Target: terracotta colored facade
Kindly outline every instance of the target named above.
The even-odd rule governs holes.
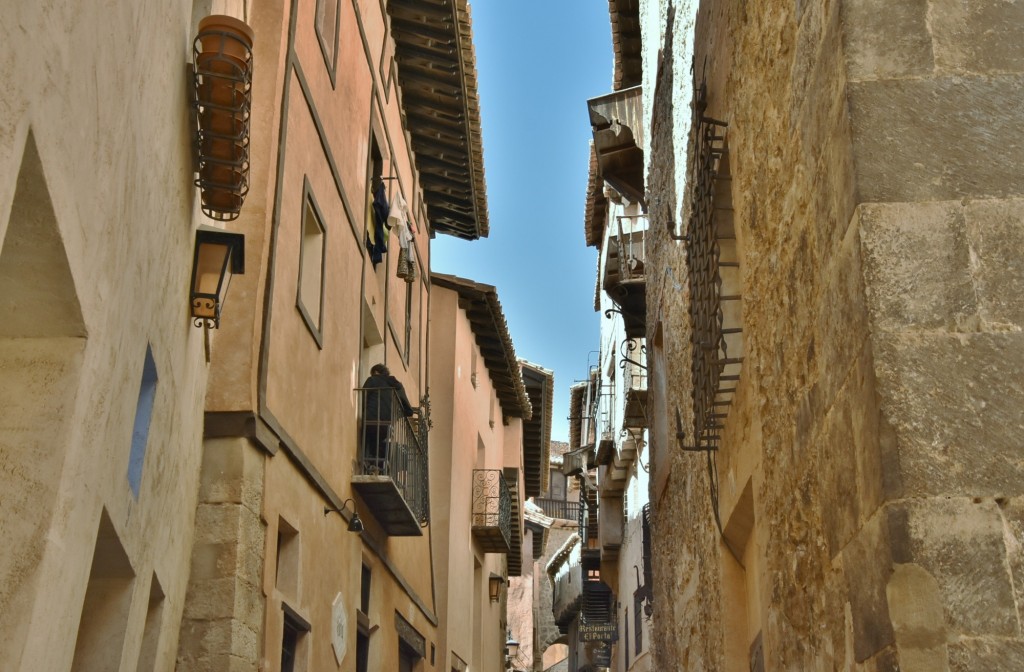
[[[429,240],[435,232],[472,240],[488,233],[471,22],[464,0],[380,3],[296,0],[289,2],[115,3],[106,10],[57,1],[0,9],[0,74],[5,87],[0,133],[0,296],[3,300],[0,351],[2,534],[12,542],[0,557],[1,668],[6,669],[273,670],[425,670],[455,662],[453,650],[478,669],[502,669],[505,631],[504,603],[487,600],[489,573],[506,578],[516,564],[477,552],[487,573],[475,592],[448,592],[451,567],[432,563],[441,539],[472,540],[471,521],[432,516],[432,503],[442,511],[455,483],[430,466],[476,455],[476,447],[452,439],[452,428],[491,426],[430,387],[452,377],[469,350],[446,351],[444,333],[467,328],[466,317],[453,310],[434,321],[439,365],[431,365]],[[217,225],[245,235],[244,274],[233,277],[217,330],[195,329],[189,316],[188,288],[196,226],[213,223],[199,212],[190,100],[192,40],[201,17],[218,12],[244,20],[254,31],[248,193],[239,218]],[[530,403],[506,332],[509,372],[520,381],[511,407],[503,400],[482,467],[497,469],[513,485],[515,544],[522,545],[522,499],[546,469],[546,444],[531,438]],[[386,418],[375,461],[368,460],[369,398],[362,384],[379,362],[403,385],[415,412]],[[403,210],[412,239],[407,249],[394,228],[380,264],[373,264],[367,242],[378,184],[394,215]],[[474,599],[482,615],[479,637],[462,626]],[[508,383],[505,379],[484,393],[497,403]],[[535,415],[550,427],[550,408]]]

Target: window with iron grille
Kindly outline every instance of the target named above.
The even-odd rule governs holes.
[[[707,108],[706,85],[698,86],[693,111],[693,153],[690,171],[689,220],[685,237],[690,293],[692,394],[694,415],[693,450],[717,450],[721,430],[739,379],[739,367],[742,362],[740,317],[739,264],[733,220],[726,134],[727,124],[704,114]]]

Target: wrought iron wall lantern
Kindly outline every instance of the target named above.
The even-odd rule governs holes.
[[[503,577],[492,573],[489,578],[488,584],[489,592],[489,598],[492,603],[498,601],[500,597],[501,587],[505,580]]]
[[[510,659],[514,659],[517,657],[520,645],[513,637],[509,629],[507,632],[507,640],[505,644],[506,652],[506,656]]]
[[[253,60],[252,51],[254,32],[245,22],[231,16],[213,15],[201,20],[193,46],[193,102],[198,128],[196,134],[197,163],[195,184],[201,191],[201,208],[206,215],[217,220],[232,220],[238,217],[248,189],[249,157],[249,135]]]
[[[190,291],[191,316],[196,327],[219,328],[221,313],[231,276],[244,273],[244,235],[202,225],[196,231]]]
[[[364,532],[364,525],[355,508],[355,501],[350,498],[345,500],[339,508],[324,507],[324,517],[333,512],[338,513],[344,517],[344,513],[347,512],[347,508],[348,503],[352,502],[352,513],[348,523],[347,532],[360,533]]]

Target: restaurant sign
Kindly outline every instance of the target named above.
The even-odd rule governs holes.
[[[580,642],[614,641],[618,641],[618,629],[617,622],[589,623],[581,622],[578,627],[577,635]]]

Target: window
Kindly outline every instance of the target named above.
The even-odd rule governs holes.
[[[564,501],[566,498],[566,478],[560,469],[551,469],[550,472],[549,482],[550,498],[555,500]]]
[[[478,385],[478,351],[475,346],[472,351],[471,368],[471,373],[470,378],[471,384],[475,389]]]
[[[325,62],[333,84],[336,72],[338,45],[339,21],[339,0],[317,0],[316,15],[316,30]]]
[[[325,245],[325,230],[320,213],[307,182],[306,189],[305,207],[302,223],[297,300],[297,306],[307,326],[317,342],[318,347],[322,347],[322,327],[324,287]]]
[[[137,667],[137,672],[152,672],[156,667],[160,635],[163,621],[163,609],[165,597],[157,576],[153,574],[151,582],[149,600],[146,619],[143,634],[143,640]]]
[[[369,638],[367,634],[363,632],[358,632],[356,643],[356,672],[368,672],[369,644]]]
[[[281,672],[305,672],[307,655],[306,648],[306,635],[310,630],[310,624],[287,605],[283,603],[284,621],[282,636]]]
[[[299,582],[299,575],[300,551],[298,531],[283,519],[279,517],[277,540],[276,569],[276,588],[288,597],[297,597]]]
[[[383,181],[384,161],[378,138],[384,134],[376,129],[381,127],[374,112],[372,116],[372,125],[369,141],[368,167],[366,189],[365,226],[366,243],[369,251],[369,256],[379,284],[384,287],[386,275],[387,262],[382,264],[387,248],[386,242],[383,238],[383,222],[379,227],[374,206],[375,195],[380,196],[386,201],[388,185]]]
[[[73,662],[71,668],[72,672],[117,669],[120,665],[131,603],[135,575],[129,559],[107,512],[104,508],[101,515],[92,564],[80,619]]]
[[[148,442],[148,434],[155,398],[157,379],[156,367],[150,346],[147,345],[134,423],[130,452],[127,476],[133,495],[137,498],[139,493],[146,449]]]
[[[406,282],[405,312],[405,328],[404,349],[406,362],[409,362],[411,355],[411,341],[413,318],[413,292],[414,282]]]
[[[372,573],[370,567],[362,563],[361,578],[361,591],[360,610],[365,614],[369,614],[370,607],[371,585]]]

